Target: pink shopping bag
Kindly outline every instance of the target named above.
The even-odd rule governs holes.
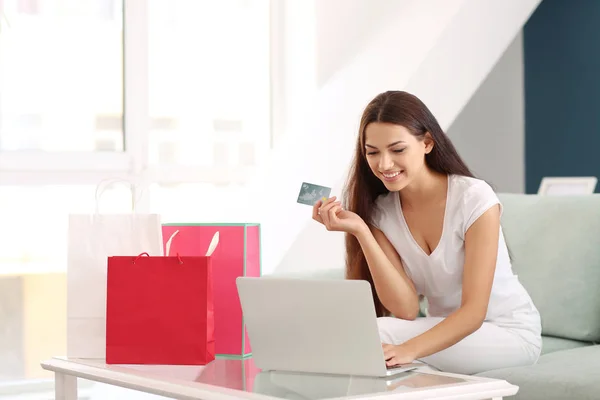
[[[215,328],[215,351],[217,357],[245,358],[251,356],[251,348],[243,318],[241,306],[236,285],[236,278],[240,276],[261,277],[260,258],[260,225],[247,223],[231,224],[176,223],[178,224],[164,224],[162,230],[165,247],[169,244],[169,255],[178,254],[182,256],[203,256],[207,250],[206,245],[217,231],[219,232],[219,245],[212,255],[212,266]]]

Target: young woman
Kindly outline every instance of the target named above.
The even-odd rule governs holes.
[[[334,197],[314,205],[313,218],[329,230],[346,232],[347,278],[368,280],[372,285],[384,355],[389,366],[418,360],[443,371],[470,374],[500,368],[536,363],[541,350],[541,324],[538,310],[512,270],[510,257],[500,224],[502,206],[492,188],[485,182],[474,177],[427,107],[416,97],[405,92],[395,91],[380,94],[368,104],[362,116],[355,157],[345,194],[344,205]],[[418,318],[421,295],[428,301],[427,317]]]

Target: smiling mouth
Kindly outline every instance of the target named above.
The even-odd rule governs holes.
[[[392,179],[396,177],[402,173],[402,171],[395,171],[397,172],[387,173],[381,173],[384,178],[388,179]]]

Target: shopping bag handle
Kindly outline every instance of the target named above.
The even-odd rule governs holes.
[[[149,254],[146,252],[144,252],[140,254],[131,262],[134,264],[135,264],[137,260],[138,262],[138,258],[139,259],[144,256],[148,256],[149,258]]]
[[[169,238],[165,246],[166,247],[165,252],[165,256],[169,256],[170,254],[170,252],[171,244],[174,238],[179,232],[179,230],[176,230]]]
[[[146,252],[144,252],[140,254],[131,262],[134,264],[135,264],[137,260],[144,256],[151,256]],[[183,264],[183,262],[178,252],[177,255],[176,255],[179,261],[179,264]]]
[[[217,247],[219,243],[219,231],[217,231],[213,236],[209,245],[207,252],[205,256],[207,257],[211,256]]]
[[[207,257],[211,256],[217,247],[219,243],[219,231],[217,231],[213,236],[213,237],[209,245],[207,252],[205,256]],[[168,256],[170,255],[170,250],[172,241],[179,232],[179,230],[176,230],[169,238],[165,245],[166,247],[165,255]]]
[[[99,204],[102,196],[107,189],[117,183],[121,183],[126,184],[130,192],[131,196],[131,211],[134,212],[139,201],[141,196],[142,188],[138,196],[138,187],[135,183],[130,180],[123,178],[109,178],[101,181],[97,184],[95,192],[95,210],[96,214],[100,214],[100,206]]]

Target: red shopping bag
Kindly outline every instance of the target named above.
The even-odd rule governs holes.
[[[185,256],[151,257],[145,253],[139,256],[108,257],[107,280],[106,354],[106,364],[141,364],[204,365],[215,359],[213,290],[212,285],[212,257],[200,256]]]

